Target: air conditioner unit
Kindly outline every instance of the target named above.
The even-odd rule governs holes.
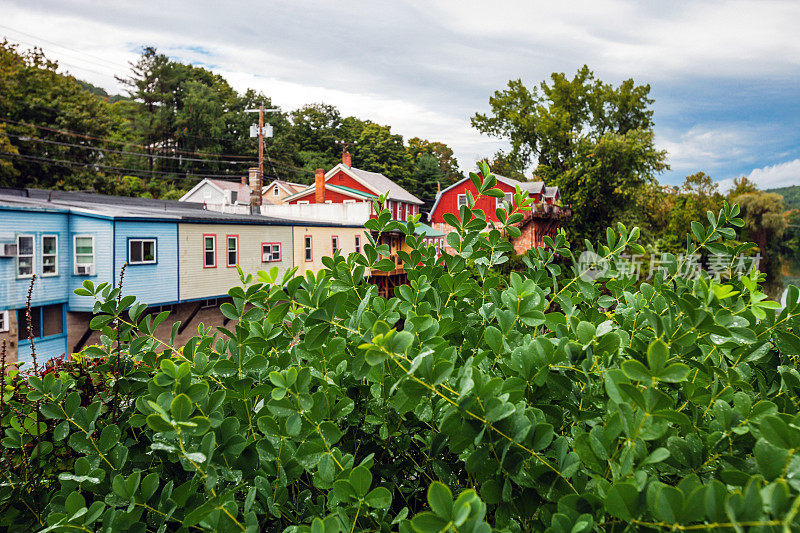
[[[94,265],[90,264],[78,264],[76,267],[76,271],[77,275],[94,275]]]
[[[13,243],[0,243],[0,257],[17,257],[17,244]]]

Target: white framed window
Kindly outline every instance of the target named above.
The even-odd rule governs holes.
[[[281,261],[281,243],[273,242],[263,242],[262,245],[262,262],[276,262]]]
[[[313,261],[313,243],[311,235],[306,235],[304,238],[305,261]]]
[[[332,254],[335,254],[336,252],[339,248],[339,237],[335,235],[331,237],[332,249]]]
[[[0,313],[0,332],[8,332],[10,328],[9,320],[10,315],[8,310],[2,310]]]
[[[342,203],[347,204],[355,204],[356,202],[356,200],[354,199],[346,199],[345,201],[344,199]]]
[[[42,235],[42,276],[54,276],[58,275],[58,235]]]
[[[93,275],[95,270],[95,245],[94,236],[90,235],[75,235],[73,243],[74,271],[74,275]]]
[[[513,193],[507,192],[504,196],[503,198],[496,198],[496,207],[498,208],[502,208],[506,202],[507,202],[513,205]]]
[[[236,204],[238,200],[238,191],[231,191],[230,196],[230,200],[231,204]]]
[[[235,267],[239,262],[239,250],[238,246],[239,240],[239,235],[226,235],[227,247],[227,253],[226,257],[227,263],[227,267]]]
[[[298,201],[297,204],[304,205],[308,205],[310,202],[308,200],[304,200],[302,201]]]
[[[30,277],[34,274],[34,258],[35,240],[33,235],[17,235],[17,278]]]
[[[457,206],[459,207],[467,205],[467,198],[466,194],[459,194],[457,198]]]
[[[146,239],[129,239],[128,244],[128,264],[132,265],[153,264],[157,263],[156,238],[148,238]]]
[[[203,268],[216,268],[216,235],[210,234],[204,234],[203,237],[204,246],[203,255]]]
[[[201,308],[204,309],[213,308],[218,306],[218,299],[216,298],[209,298],[211,299],[206,299],[202,301]]]
[[[273,189],[273,194],[274,196],[278,196],[280,195],[280,191],[278,186],[275,186]]]
[[[357,253],[361,253],[361,236],[359,235],[355,235],[355,252]]]

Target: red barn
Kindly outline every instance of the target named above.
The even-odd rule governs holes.
[[[358,169],[351,166],[351,157],[349,152],[344,152],[342,162],[325,173],[321,168],[316,171],[314,185],[284,198],[284,203],[295,204],[371,202],[380,195],[388,192],[388,203],[387,208],[391,210],[394,219],[404,221],[412,215],[420,213],[421,200],[382,174]]]
[[[475,207],[484,211],[488,221],[499,222],[495,212],[498,207],[502,207],[505,202],[513,203],[513,196],[518,186],[521,191],[527,191],[534,202],[531,211],[525,212],[523,221],[517,224],[523,234],[512,242],[517,253],[523,253],[528,249],[545,245],[542,240],[545,235],[555,236],[561,220],[569,215],[569,211],[560,207],[560,194],[557,187],[546,187],[543,182],[524,182],[497,175],[497,187],[506,193],[504,198],[482,197],[476,201]],[[429,215],[429,220],[434,228],[445,233],[453,231],[443,218],[444,213],[451,213],[458,216],[459,208],[467,203],[467,190],[476,198],[478,190],[469,178],[465,178],[439,192]]]

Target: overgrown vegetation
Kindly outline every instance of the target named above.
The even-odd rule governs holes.
[[[440,258],[413,236],[414,222],[392,222],[387,211],[367,224],[372,231],[402,230],[413,251],[403,256],[410,283],[386,301],[363,278],[369,268],[381,267],[389,250],[368,234],[363,254],[325,258],[326,270],[300,278],[274,270],[245,275],[220,310],[233,321],[231,329],[201,330],[183,348],[152,334],[168,315],[144,316],[145,305],[111,285],[87,283],[76,292],[97,297],[92,327],[103,330],[103,345],[86,349],[78,359],[47,375],[9,374],[4,391],[0,523],[11,531],[421,531],[533,531],[569,532],[651,530],[788,531],[800,529],[800,427],[797,358],[800,353],[798,290],[792,286],[782,311],[759,290],[759,273],[734,279],[685,278],[680,259],[641,286],[614,271],[622,253],[640,251],[638,230],[620,225],[592,249],[612,266],[601,278],[586,278],[562,234],[526,259],[527,267],[500,290],[488,272],[505,262],[512,249],[481,212],[466,206],[448,221],[458,230],[447,238],[459,254]],[[734,253],[739,207],[726,204],[687,238],[687,255],[707,251]],[[479,195],[500,196],[488,167],[483,166]],[[569,272],[553,262],[558,255],[573,259]],[[514,223],[522,214],[498,212],[504,224]],[[519,193],[515,200],[524,210],[529,202]]]

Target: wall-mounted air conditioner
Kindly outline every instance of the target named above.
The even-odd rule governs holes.
[[[94,275],[94,264],[78,264],[76,267],[76,275]]]
[[[17,244],[13,243],[0,243],[0,257],[17,257]]]

